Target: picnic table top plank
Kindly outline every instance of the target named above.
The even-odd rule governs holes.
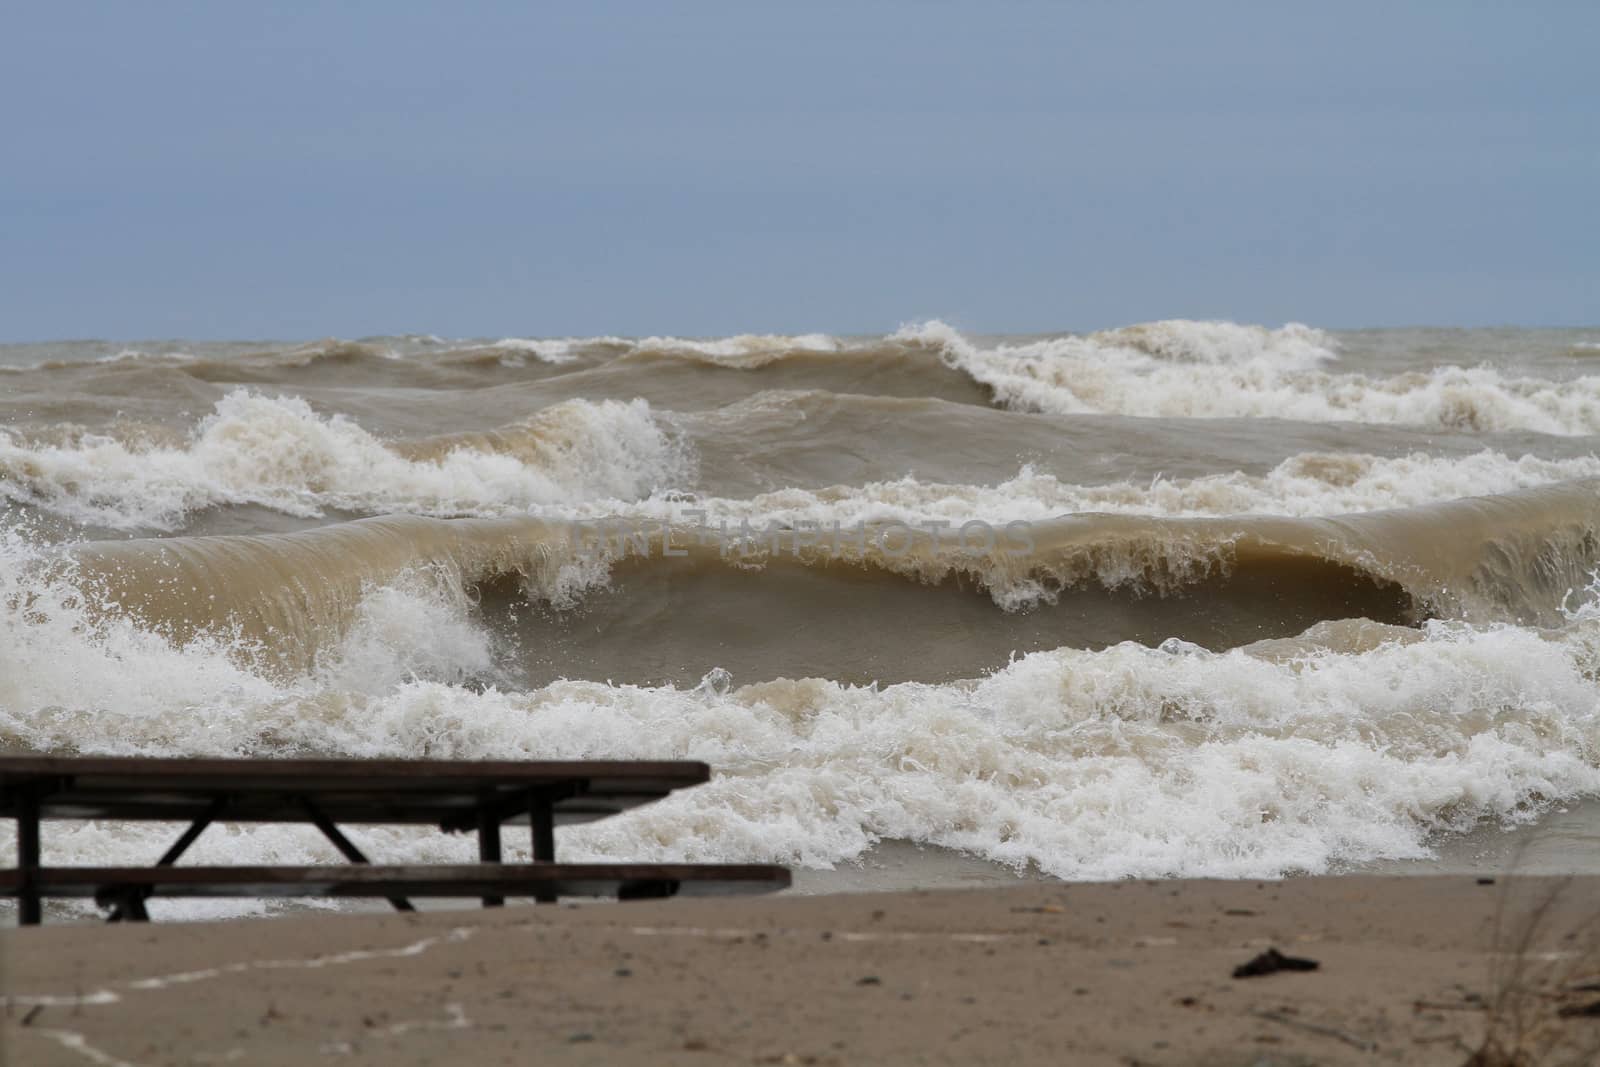
[[[39,803],[42,818],[161,820],[185,821],[199,816],[217,795],[230,798],[225,822],[303,822],[307,818],[298,798],[310,798],[334,822],[446,825],[466,829],[462,821],[478,810],[486,791],[513,807],[529,789],[549,792],[558,824],[606,817],[710,780],[710,767],[699,761],[518,761],[342,759],[256,759],[0,756],[0,818],[16,817],[26,786],[48,786]],[[521,812],[507,822],[528,821]]]
[[[560,761],[526,760],[459,760],[360,758],[241,758],[106,756],[0,756],[0,786],[10,781],[63,775],[189,781],[202,778],[237,777],[245,781],[273,782],[298,778],[364,781],[372,778],[522,782],[532,784],[549,781],[604,778],[622,781],[664,779],[687,785],[705,781],[710,769],[703,762],[683,760],[582,760]]]

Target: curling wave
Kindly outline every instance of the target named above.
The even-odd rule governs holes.
[[[393,516],[280,535],[170,538],[80,545],[67,556],[84,591],[180,639],[227,633],[247,639],[298,669],[338,642],[368,590],[423,573],[476,600],[519,648],[524,682],[590,671],[602,677],[681,681],[718,665],[759,677],[825,671],[841,679],[949,679],[993,669],[1012,652],[1175,638],[1218,649],[1295,634],[1320,621],[1356,616],[1404,626],[1431,617],[1553,626],[1571,592],[1600,561],[1600,494],[1592,481],[1411,509],[1326,518],[1246,517],[1183,519],[1084,514],[1023,525],[981,542],[952,531],[887,525],[854,532],[781,527],[717,528],[567,522],[554,519],[446,520]]]
[[[1567,381],[1508,376],[1493,367],[1440,366],[1389,377],[1336,373],[1319,367],[1337,357],[1326,335],[1294,324],[1275,331],[1226,323],[1160,323],[1097,334],[983,348],[939,321],[904,328],[892,339],[938,351],[943,358],[992,390],[997,402],[1023,410],[1068,413],[1098,412],[1150,417],[1273,417],[1312,421],[1345,421],[1418,425],[1473,431],[1525,430],[1568,435],[1600,433],[1600,377],[1586,376]]]
[[[173,529],[193,512],[224,505],[257,504],[293,515],[319,516],[330,510],[363,512],[405,510],[423,513],[468,514],[487,507],[499,512],[592,499],[630,500],[685,480],[691,468],[688,454],[654,419],[645,401],[566,401],[492,434],[464,435],[392,446],[343,416],[320,416],[304,401],[237,390],[228,394],[182,445],[84,433],[67,442],[32,441],[0,429],[0,494],[19,502],[63,513],[76,521],[118,529]]]

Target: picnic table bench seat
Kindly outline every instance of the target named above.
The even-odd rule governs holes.
[[[482,897],[615,897],[625,900],[674,896],[718,896],[769,892],[789,885],[789,873],[785,868],[767,865],[700,864],[547,864],[375,865],[131,867],[41,867],[34,873],[34,883],[41,895],[58,898],[92,898],[107,906],[118,903],[129,893],[160,897]],[[0,871],[0,895],[15,896],[23,882],[19,871]]]

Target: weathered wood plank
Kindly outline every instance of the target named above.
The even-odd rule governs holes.
[[[684,864],[479,864],[466,865],[128,868],[44,867],[35,871],[35,883],[43,896],[112,899],[130,890],[144,890],[156,897],[388,897],[398,894],[420,897],[536,896],[551,893],[560,896],[636,896],[753,894],[777,891],[790,885],[790,873],[785,867],[769,865]],[[16,895],[21,883],[19,871],[0,871],[0,895]]]
[[[709,780],[710,768],[698,761],[453,761],[332,759],[148,759],[136,757],[0,757],[0,818],[15,818],[30,790],[38,794],[40,816],[47,819],[112,819],[193,821],[222,796],[228,797],[227,822],[301,822],[304,795],[314,796],[319,807],[335,822],[433,825],[455,829],[474,829],[486,797],[517,822],[527,822],[525,797],[537,793],[549,794],[556,823],[569,824],[607,817]]]

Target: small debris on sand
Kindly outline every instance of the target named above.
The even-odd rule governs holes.
[[[1319,961],[1306,958],[1291,957],[1284,955],[1274,948],[1270,948],[1248,962],[1235,968],[1231,975],[1236,979],[1269,975],[1282,971],[1313,971],[1320,967]]]

